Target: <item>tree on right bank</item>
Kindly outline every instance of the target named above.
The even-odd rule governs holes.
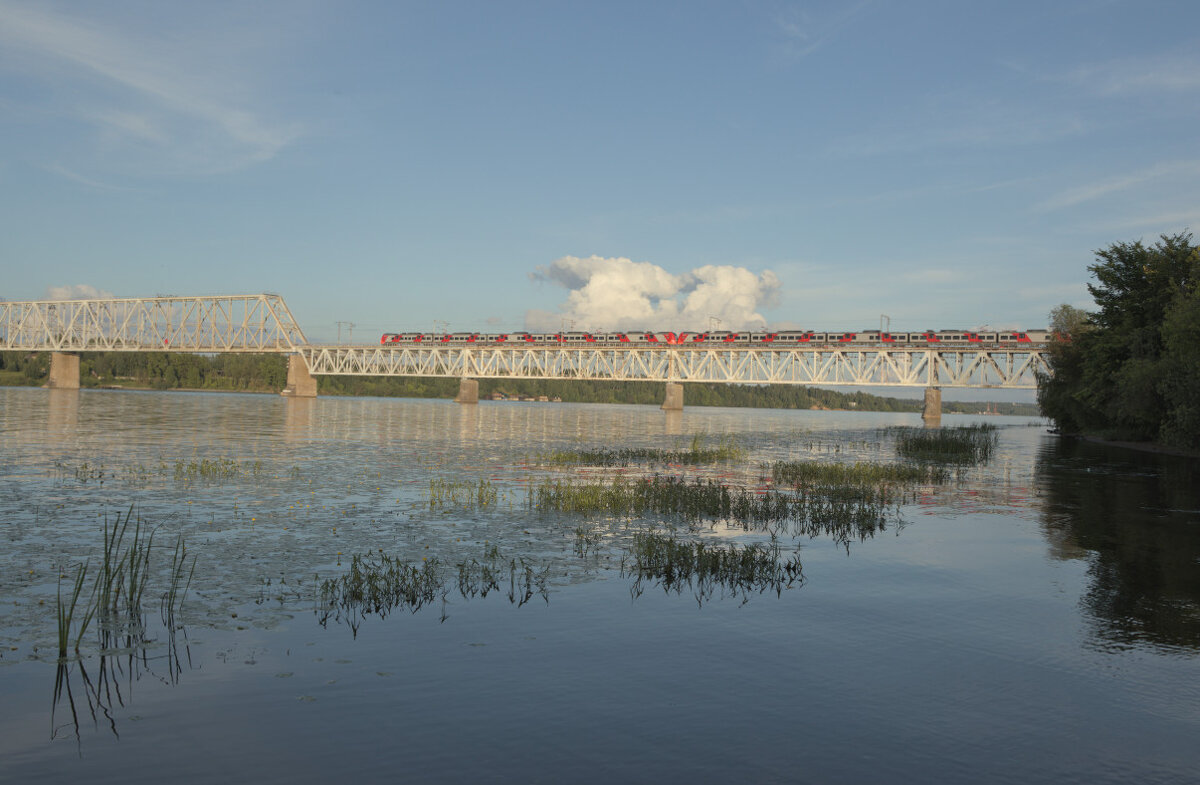
[[[1164,235],[1151,247],[1138,242],[1114,244],[1096,252],[1096,262],[1088,267],[1095,280],[1087,285],[1098,310],[1088,312],[1065,304],[1050,313],[1051,329],[1055,334],[1048,356],[1052,373],[1039,378],[1038,401],[1043,412],[1062,433],[1090,435],[1119,440],[1148,441],[1179,448],[1200,449],[1200,249],[1187,231],[1172,236]]]

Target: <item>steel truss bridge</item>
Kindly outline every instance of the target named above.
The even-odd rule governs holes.
[[[810,347],[779,347],[768,344],[736,347],[668,346],[508,346],[458,345],[399,347],[371,345],[310,345],[281,296],[272,294],[236,296],[130,298],[0,302],[0,350],[47,351],[66,354],[84,351],[158,351],[204,353],[280,353],[301,361],[311,376],[336,375],[538,379],[601,379],[634,381],[861,386],[954,387],[1036,389],[1037,374],[1049,374],[1045,345],[912,347],[814,345]]]

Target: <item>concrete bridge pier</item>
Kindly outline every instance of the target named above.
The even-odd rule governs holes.
[[[942,397],[940,388],[933,387],[925,388],[924,401],[924,406],[922,417],[924,424],[928,427],[939,427],[942,413],[941,404]]]
[[[300,398],[317,398],[317,381],[310,373],[304,358],[299,354],[290,354],[288,361],[288,373],[286,386],[281,395]]]
[[[46,387],[52,389],[59,389],[76,390],[80,389],[80,358],[78,354],[53,352],[51,356],[49,375]]]
[[[669,412],[683,410],[683,384],[675,382],[666,382],[665,399],[661,409]]]
[[[478,391],[479,385],[477,380],[464,377],[460,379],[460,385],[458,394],[454,401],[461,404],[478,404]]]

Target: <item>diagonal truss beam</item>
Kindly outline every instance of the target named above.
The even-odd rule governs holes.
[[[556,379],[588,379],[828,386],[962,387],[1035,389],[1038,373],[1049,375],[1045,347],[1014,349],[814,349],[582,348],[542,347],[389,347],[306,346],[298,349],[313,375],[348,375]]]
[[[0,348],[36,351],[148,351],[289,353],[308,343],[282,297],[272,294],[231,296],[130,298],[0,302]]]

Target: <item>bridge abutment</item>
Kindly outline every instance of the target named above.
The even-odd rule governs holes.
[[[49,376],[46,387],[53,389],[78,390],[80,386],[80,358],[78,354],[58,352],[52,352],[50,365]]]
[[[666,386],[664,403],[662,405],[661,409],[665,411],[682,411],[684,403],[683,388],[683,384],[676,382],[667,382]]]
[[[317,381],[310,373],[307,365],[302,355],[298,354],[291,354],[288,359],[288,369],[287,384],[281,395],[292,397],[307,398],[317,398]]]
[[[458,394],[454,401],[461,404],[478,404],[478,392],[479,384],[477,380],[464,377],[460,379],[460,385]]]
[[[924,407],[922,415],[922,419],[925,425],[933,427],[940,426],[940,423],[942,410],[941,406],[942,396],[940,388],[933,387],[925,388],[924,401]]]

